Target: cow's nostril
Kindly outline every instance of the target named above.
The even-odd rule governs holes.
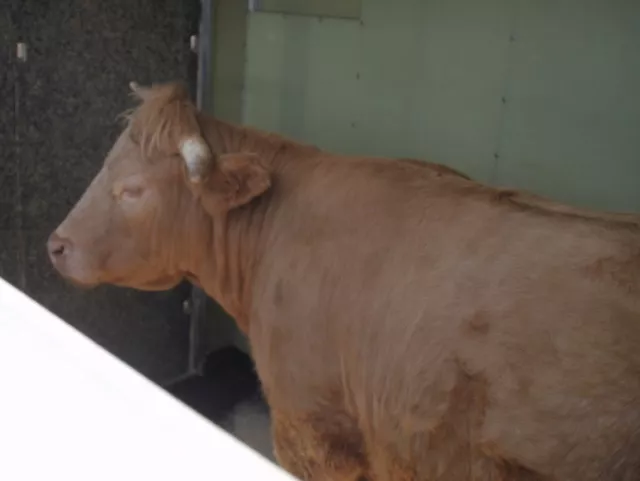
[[[69,243],[67,240],[60,237],[54,233],[49,239],[47,244],[48,250],[50,255],[53,259],[62,257],[68,252],[69,248]]]

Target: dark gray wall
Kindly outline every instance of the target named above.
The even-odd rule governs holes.
[[[189,50],[189,36],[197,31],[199,0],[96,0],[14,1],[0,0],[0,276],[5,278],[152,379],[163,382],[182,374],[187,370],[189,320],[182,310],[182,301],[189,297],[190,287],[185,285],[167,293],[143,293],[130,290],[104,287],[89,291],[78,290],[64,283],[52,270],[44,248],[46,238],[74,204],[97,171],[121,127],[116,122],[117,114],[132,106],[128,88],[130,80],[146,83],[175,79],[188,80],[194,91],[197,57]],[[28,60],[22,64],[16,60],[15,45],[19,40],[28,44]]]

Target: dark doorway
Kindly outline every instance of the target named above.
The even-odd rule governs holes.
[[[0,275],[153,380],[163,382],[185,374],[188,363],[189,316],[183,311],[183,301],[190,297],[191,287],[187,284],[166,293],[146,293],[106,287],[85,292],[69,286],[54,273],[47,258],[44,246],[48,235],[72,207],[97,171],[121,127],[116,120],[119,113],[132,106],[127,84],[132,80],[147,83],[178,79],[188,82],[195,97],[197,56],[190,48],[190,36],[198,32],[199,0],[55,0],[0,1],[0,198]]]

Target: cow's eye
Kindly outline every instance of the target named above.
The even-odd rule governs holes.
[[[140,178],[134,177],[117,184],[114,189],[114,193],[116,198],[120,201],[133,201],[138,199],[143,196],[145,190],[144,185]]]
[[[125,187],[121,190],[120,194],[120,198],[124,200],[134,200],[140,198],[142,195],[144,190],[142,186],[128,186],[130,187]]]

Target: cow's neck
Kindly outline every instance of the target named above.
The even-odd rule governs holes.
[[[213,298],[230,314],[235,318],[242,331],[248,332],[248,312],[250,307],[251,289],[253,274],[252,270],[258,251],[258,245],[260,241],[260,234],[252,207],[226,215],[220,215],[209,219],[208,232],[203,232],[206,241],[199,243],[205,249],[195,258],[190,270],[204,291]]]
[[[269,193],[264,197],[236,210],[208,219],[208,230],[201,233],[206,239],[200,243],[206,249],[193,257],[190,270],[205,292],[217,301],[230,314],[235,318],[240,328],[247,333],[249,326],[248,314],[250,310],[253,269],[261,257],[265,222],[272,206]],[[316,151],[314,147],[300,145],[277,135],[264,133],[253,129],[236,126],[207,117],[200,118],[204,135],[216,155],[238,152],[251,152],[259,154],[274,176],[278,173],[289,152],[308,149]]]

